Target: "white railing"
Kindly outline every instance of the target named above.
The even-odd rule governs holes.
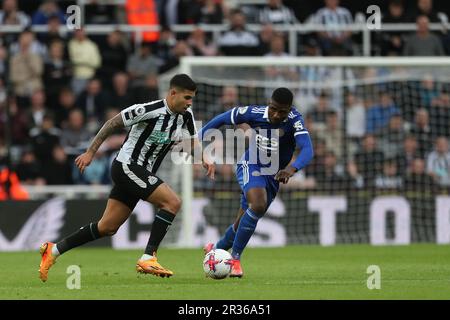
[[[31,200],[40,199],[45,199],[51,196],[60,196],[69,199],[83,198],[86,199],[102,199],[107,197],[111,189],[111,185],[65,185],[49,186],[45,185],[41,186],[31,186],[24,185],[23,188],[27,191],[29,195]]]
[[[332,28],[319,24],[304,23],[306,24],[280,25],[273,25],[275,30],[287,33],[289,38],[289,53],[294,56],[298,56],[298,35],[307,33],[323,31],[350,31],[356,33],[362,33],[362,52],[364,56],[370,56],[372,51],[371,42],[372,32],[391,32],[395,31],[414,32],[416,29],[416,24],[412,23],[396,24],[382,24],[381,30],[375,30],[369,29],[365,23],[356,23],[344,26],[336,26]],[[136,33],[136,41],[138,44],[142,42],[142,33],[146,31],[161,31],[160,25],[145,25],[135,26],[124,24],[111,24],[109,25],[85,25],[84,28],[88,34],[107,34],[115,30],[119,30],[126,33]],[[223,32],[227,30],[229,26],[226,24],[210,25],[203,24],[199,25],[174,25],[170,28],[176,33],[189,33],[198,28],[212,34],[213,42],[217,42]],[[20,33],[24,28],[20,26],[0,25],[0,33]],[[430,31],[439,31],[446,30],[448,25],[440,23],[430,24]],[[30,28],[35,32],[42,33],[48,31],[47,25],[37,25]],[[261,24],[247,24],[248,30],[255,32],[260,32],[263,27]],[[60,26],[60,32],[71,32],[66,26]]]

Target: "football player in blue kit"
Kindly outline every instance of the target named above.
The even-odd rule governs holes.
[[[307,165],[313,157],[313,148],[309,134],[305,127],[302,116],[292,104],[293,100],[293,93],[288,88],[277,88],[272,94],[269,105],[252,105],[234,108],[217,116],[210,121],[200,130],[199,135],[200,140],[204,140],[210,129],[217,129],[224,125],[236,125],[245,123],[252,128],[252,134],[250,140],[249,147],[237,163],[236,176],[241,188],[241,200],[238,215],[234,223],[228,227],[223,236],[216,244],[210,243],[206,244],[204,248],[205,254],[214,249],[232,250],[233,261],[230,277],[243,277],[243,272],[240,260],[243,251],[255,230],[259,219],[264,215],[279,190],[279,183],[287,183],[290,177]],[[296,146],[301,150],[295,160],[291,162]]]

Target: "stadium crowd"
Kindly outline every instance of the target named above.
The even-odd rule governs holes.
[[[18,0],[3,0],[0,12],[0,25],[20,25],[24,30],[19,33],[2,33],[0,39],[0,166],[6,164],[7,142],[11,142],[10,155],[14,169],[23,184],[37,185],[80,184],[110,184],[108,165],[126,136],[126,131],[120,131],[107,140],[83,176],[73,166],[73,158],[84,150],[103,122],[131,104],[159,99],[158,76],[177,67],[182,56],[252,56],[287,57],[287,36],[276,30],[276,25],[313,22],[326,25],[347,24],[355,21],[355,8],[343,6],[338,0],[317,1],[318,9],[304,1],[268,0],[265,6],[241,6],[218,0],[190,0],[148,1],[148,5],[158,9],[158,14],[152,16],[152,22],[161,25],[161,31],[144,33],[144,42],[137,46],[132,35],[116,30],[107,35],[89,34],[83,29],[65,33],[59,28],[66,22],[65,9],[72,2],[32,1],[39,8],[20,7]],[[402,92],[413,90],[419,94],[413,108],[405,104],[392,90],[376,88],[373,93],[347,92],[341,106],[337,106],[329,92],[299,93],[299,106],[315,144],[315,159],[297,179],[293,179],[287,187],[324,189],[361,188],[373,187],[382,189],[450,187],[450,83],[436,83],[430,75],[411,89],[410,83]],[[434,9],[432,0],[418,0],[413,6],[411,1],[392,0],[384,3],[383,23],[415,22],[417,26],[417,32],[378,32],[373,39],[373,53],[385,56],[441,56],[450,54],[450,35],[446,30],[436,33],[429,31],[429,23],[445,23],[446,15]],[[360,38],[351,32],[332,31],[299,35],[299,56],[344,56],[357,55]],[[132,17],[120,6],[108,6],[96,1],[87,1],[85,24],[132,23]],[[224,86],[220,97],[206,113],[201,111],[195,116],[202,121],[235,105],[256,102],[247,100],[246,87]],[[267,68],[266,73],[269,77],[303,81],[304,70]],[[201,28],[201,24],[218,24],[229,23],[229,28],[216,42]],[[171,26],[180,24],[199,25],[189,34],[172,32]],[[219,168],[219,179],[232,180],[233,171],[226,164]],[[246,29],[247,23],[257,23],[263,26],[259,34]],[[48,32],[36,33],[31,30],[31,25],[48,25]],[[302,97],[311,97],[306,112],[302,108]]]

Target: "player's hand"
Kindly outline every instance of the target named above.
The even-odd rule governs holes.
[[[214,180],[215,172],[215,166],[214,162],[207,158],[208,157],[203,156],[202,166],[207,170],[206,174],[210,179]]]
[[[85,152],[76,158],[75,161],[76,166],[78,167],[81,173],[83,173],[86,167],[89,166],[92,161],[94,156],[93,154],[89,152]]]
[[[289,180],[289,178],[293,176],[296,172],[296,169],[291,166],[279,171],[275,176],[275,180],[276,180],[284,184],[286,184]]]

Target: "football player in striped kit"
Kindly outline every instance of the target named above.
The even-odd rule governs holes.
[[[195,82],[187,74],[178,74],[171,79],[168,93],[164,99],[130,106],[105,123],[93,140],[86,152],[79,156],[74,162],[82,173],[93,159],[96,152],[109,135],[119,128],[131,127],[126,139],[111,167],[111,176],[114,183],[102,218],[97,222],[93,222],[81,228],[74,233],[56,243],[46,242],[40,247],[41,261],[39,271],[41,280],[46,282],[49,269],[55,262],[58,256],[69,250],[102,237],[114,235],[122,224],[127,220],[137,203],[140,199],[150,202],[158,208],[152,227],[150,237],[144,253],[141,258],[137,260],[136,270],[141,273],[146,273],[164,277],[172,276],[173,272],[161,266],[157,260],[156,253],[159,245],[173,221],[181,206],[181,201],[177,194],[155,174],[166,155],[181,137],[188,137],[191,141],[191,150],[195,154],[202,154],[201,147],[198,141],[194,117],[190,108],[197,89]],[[215,168],[213,164],[202,157],[202,162],[208,176],[213,180]]]

